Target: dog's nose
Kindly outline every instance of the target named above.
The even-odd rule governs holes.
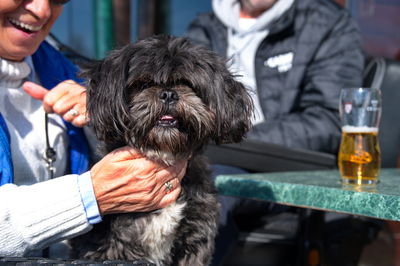
[[[171,90],[164,90],[160,93],[159,97],[162,102],[167,104],[171,104],[175,103],[179,100],[179,96],[178,95],[175,91]]]

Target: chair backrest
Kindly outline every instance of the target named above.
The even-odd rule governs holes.
[[[290,148],[280,145],[270,143],[266,143],[252,140],[246,140],[241,143],[217,145],[209,144],[205,152],[205,154],[211,163],[216,164],[223,164],[237,167],[245,169],[251,172],[273,172],[290,171],[313,170],[335,169],[337,166],[335,155],[326,153],[302,149],[296,149]]]
[[[364,73],[364,87],[369,87],[380,88],[382,92],[382,114],[379,135],[382,159],[382,167],[396,167],[400,149],[400,120],[399,116],[400,112],[400,62],[380,57],[370,58],[367,64]]]

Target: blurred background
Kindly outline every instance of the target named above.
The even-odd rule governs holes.
[[[88,58],[101,58],[112,48],[155,34],[165,33],[179,36],[183,35],[190,21],[194,19],[198,13],[211,11],[211,0],[83,0],[72,0],[65,5],[63,13],[56,23],[53,28],[52,33],[58,40],[67,45],[77,52]]]
[[[88,59],[101,58],[112,48],[155,34],[165,33],[179,36],[183,35],[189,23],[200,13],[211,11],[211,0],[83,0],[71,0],[65,7],[62,15],[53,28],[52,34],[60,41]],[[364,48],[367,54],[373,56],[383,56],[387,58],[400,60],[400,31],[398,27],[400,23],[400,0],[335,0],[339,4],[345,6],[359,23],[363,38]]]

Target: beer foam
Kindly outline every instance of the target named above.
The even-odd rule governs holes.
[[[342,127],[342,132],[351,133],[376,133],[378,132],[378,128],[376,127],[364,127],[366,126],[361,127],[351,126],[347,125]]]

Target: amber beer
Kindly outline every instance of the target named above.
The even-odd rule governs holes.
[[[380,149],[378,141],[378,128],[364,127],[344,126],[342,129],[342,138],[339,153],[338,163],[342,178],[342,183],[347,184],[361,185],[368,184],[376,184],[378,181],[380,166]]]

